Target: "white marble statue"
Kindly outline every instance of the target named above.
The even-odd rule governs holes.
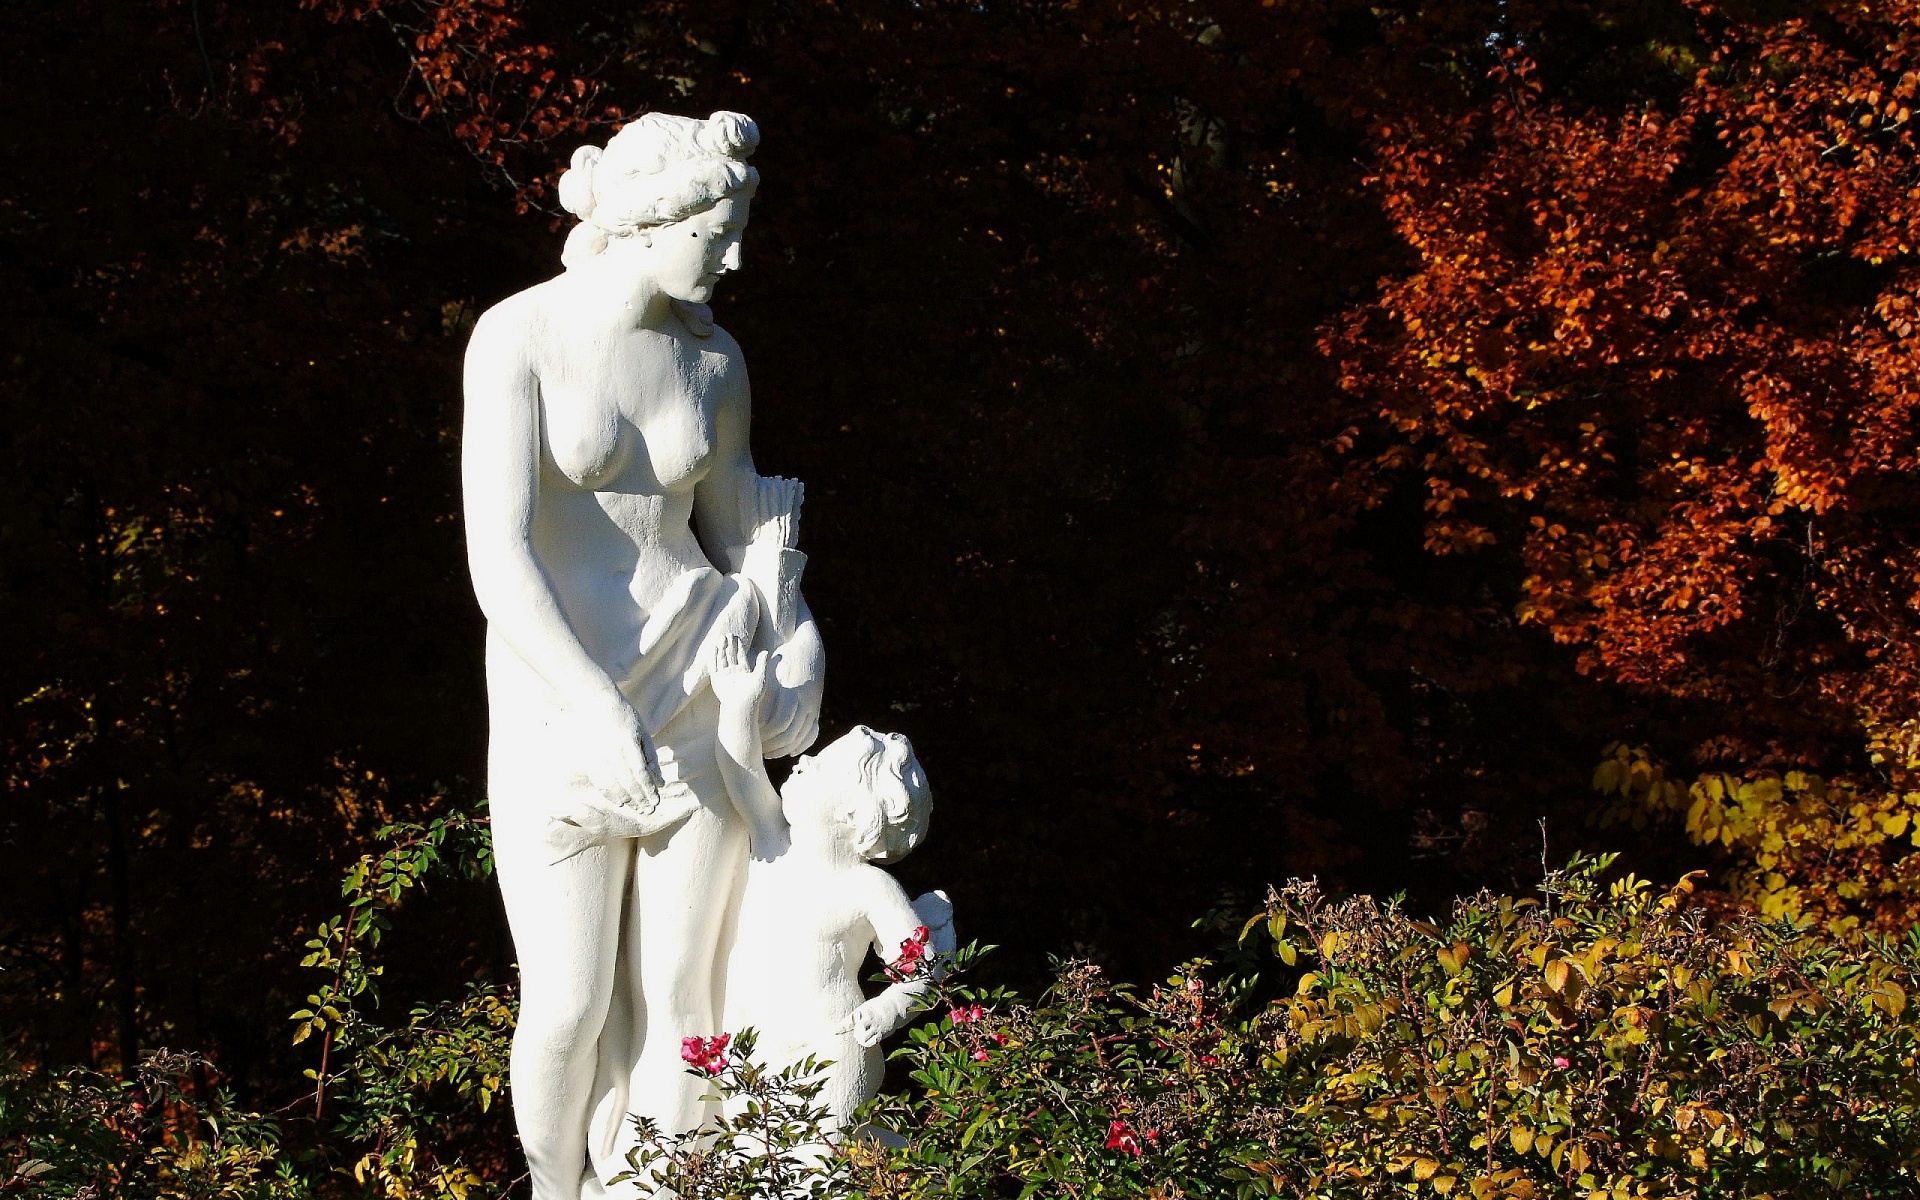
[[[801,758],[777,794],[764,772],[756,713],[770,684],[766,654],[751,662],[745,640],[731,637],[719,647],[710,679],[720,702],[720,766],[736,804],[751,827],[784,825],[791,833],[785,853],[750,863],[726,960],[723,1023],[729,1031],[753,1028],[760,1034],[755,1058],[778,1070],[811,1057],[830,1062],[820,1100],[829,1111],[833,1133],[844,1129],[853,1110],[876,1093],[885,1067],[878,1043],[906,1023],[939,960],[955,951],[951,906],[944,892],[930,892],[911,902],[895,878],[872,864],[900,860],[923,840],[932,806],[925,775],[906,738],[857,726],[815,755]],[[869,1000],[860,985],[869,949],[893,969],[894,983]]]
[[[581,148],[560,184],[561,203],[581,218],[564,251],[565,273],[502,301],[478,320],[467,355],[463,475],[469,558],[476,593],[488,621],[489,789],[498,871],[522,976],[521,1007],[511,1066],[512,1098],[537,1200],[596,1196],[624,1164],[632,1111],[675,1131],[700,1121],[702,1085],[685,1074],[680,1038],[717,1031],[720,942],[750,854],[748,828],[731,803],[715,762],[719,706],[706,677],[716,645],[734,636],[769,654],[769,688],[758,717],[766,754],[783,757],[806,749],[816,736],[824,657],[813,619],[796,591],[765,604],[742,578],[764,491],[749,454],[749,388],[739,345],[711,322],[706,306],[720,277],[737,268],[757,174],[747,162],[759,135],[749,118],[722,112],[704,121],[650,113],[621,129],[604,149]],[[785,628],[762,613],[784,605]]]
[[[563,274],[499,302],[476,323],[466,361],[463,475],[470,572],[488,624],[489,788],[496,863],[521,973],[521,1002],[511,1061],[511,1097],[536,1200],[592,1200],[626,1167],[636,1114],[671,1132],[693,1129],[707,1115],[704,1083],[686,1073],[681,1041],[755,1023],[773,1051],[796,1046],[835,1060],[836,1115],[878,1084],[877,1040],[903,1021],[917,984],[863,1000],[856,980],[869,941],[887,958],[923,924],[938,947],[952,944],[944,896],[923,897],[918,915],[891,879],[864,862],[903,854],[925,831],[926,789],[907,743],[859,729],[795,768],[784,803],[769,785],[761,758],[799,755],[817,738],[823,647],[798,585],[806,557],[795,548],[800,485],[757,475],[749,450],[749,386],[739,347],[706,308],[718,279],[736,268],[758,173],[747,163],[760,135],[746,116],[719,112],[704,121],[651,113],[622,128],[604,148],[582,147],[558,185],[561,203],[581,220],[566,242]]]

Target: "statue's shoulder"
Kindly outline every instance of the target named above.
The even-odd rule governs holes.
[[[499,301],[480,314],[473,328],[469,345],[480,346],[499,339],[506,339],[509,343],[522,342],[536,336],[546,326],[548,281],[522,290]]]

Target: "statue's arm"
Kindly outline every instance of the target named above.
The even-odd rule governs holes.
[[[902,944],[910,940],[925,921],[894,877],[877,867],[867,866],[861,870],[865,887],[868,920],[874,935],[873,950],[885,963],[892,964],[901,957]],[[924,962],[856,1009],[850,1027],[860,1045],[873,1046],[905,1025],[932,985],[935,970]],[[934,944],[936,952],[951,953],[949,938],[947,949]],[[944,928],[950,932],[950,916]]]
[[[653,805],[661,778],[637,715],[608,674],[590,656],[573,631],[533,550],[533,531],[541,474],[541,416],[537,383],[526,354],[526,335],[495,309],[477,322],[467,353],[464,377],[465,403],[462,454],[463,501],[469,565],[476,596],[492,630],[554,690],[581,725],[600,761],[586,764],[589,776],[613,800]]]
[[[719,704],[716,762],[732,805],[748,826],[753,857],[769,862],[787,850],[790,838],[781,798],[767,777],[757,714],[767,685],[768,662],[764,651],[752,662],[752,650],[742,639],[731,639],[717,647],[710,676]]]
[[[753,531],[746,526],[742,501],[759,479],[750,453],[750,390],[743,365],[736,382],[717,405],[714,466],[694,491],[694,528],[710,559],[730,574],[743,570]],[[817,738],[821,697],[824,685],[824,647],[805,595],[796,593],[794,630],[772,650],[773,677],[778,687],[771,689],[761,716],[764,754],[770,759],[803,753]]]

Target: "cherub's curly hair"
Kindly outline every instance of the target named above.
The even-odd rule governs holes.
[[[732,195],[752,192],[758,185],[758,171],[747,162],[759,142],[759,130],[750,117],[722,110],[704,120],[657,113],[646,114],[616,132],[604,148],[588,145],[576,150],[558,185],[559,202],[582,221],[569,235],[561,258],[568,267],[580,264],[604,250],[611,239],[680,221]]]
[[[878,744],[860,758],[858,771],[863,787],[846,792],[837,815],[850,827],[855,851],[867,861],[890,863],[903,858],[925,839],[932,805],[927,779],[908,739],[895,733],[878,736]]]

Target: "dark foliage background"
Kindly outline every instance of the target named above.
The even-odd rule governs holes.
[[[1719,704],[1610,683],[1512,614],[1526,566],[1513,551],[1439,558],[1425,548],[1428,489],[1417,471],[1356,486],[1347,465],[1390,437],[1318,347],[1325,328],[1414,262],[1370,186],[1371,137],[1409,112],[1444,115],[1485,100],[1500,51],[1524,45],[1558,96],[1605,107],[1669,101],[1691,77],[1701,35],[1684,5],[1663,2],[911,3],[596,3],[21,0],[0,12],[5,173],[0,176],[0,732],[0,1030],[40,1060],[117,1063],[132,1046],[195,1045],[248,1085],[283,1071],[299,936],[336,901],[338,869],[381,823],[472,802],[482,791],[481,623],[465,578],[457,498],[458,360],[477,311],[558,269],[559,230],[541,182],[624,112],[745,110],[765,133],[747,267],[716,304],[754,369],[758,467],[807,480],[807,590],[829,645],[828,736],[858,720],[911,735],[939,795],[934,838],[901,874],[954,892],[967,933],[1005,946],[1002,971],[1034,973],[1048,952],[1085,949],[1124,974],[1156,970],[1197,945],[1192,919],[1294,875],[1436,903],[1466,888],[1534,879],[1544,826],[1553,859],[1588,841],[1628,848],[1641,871],[1669,872],[1680,851],[1588,825],[1587,779],[1605,744],[1624,738],[1679,754],[1742,721]],[[511,961],[493,895],[445,891],[396,933],[387,990],[440,996]]]

